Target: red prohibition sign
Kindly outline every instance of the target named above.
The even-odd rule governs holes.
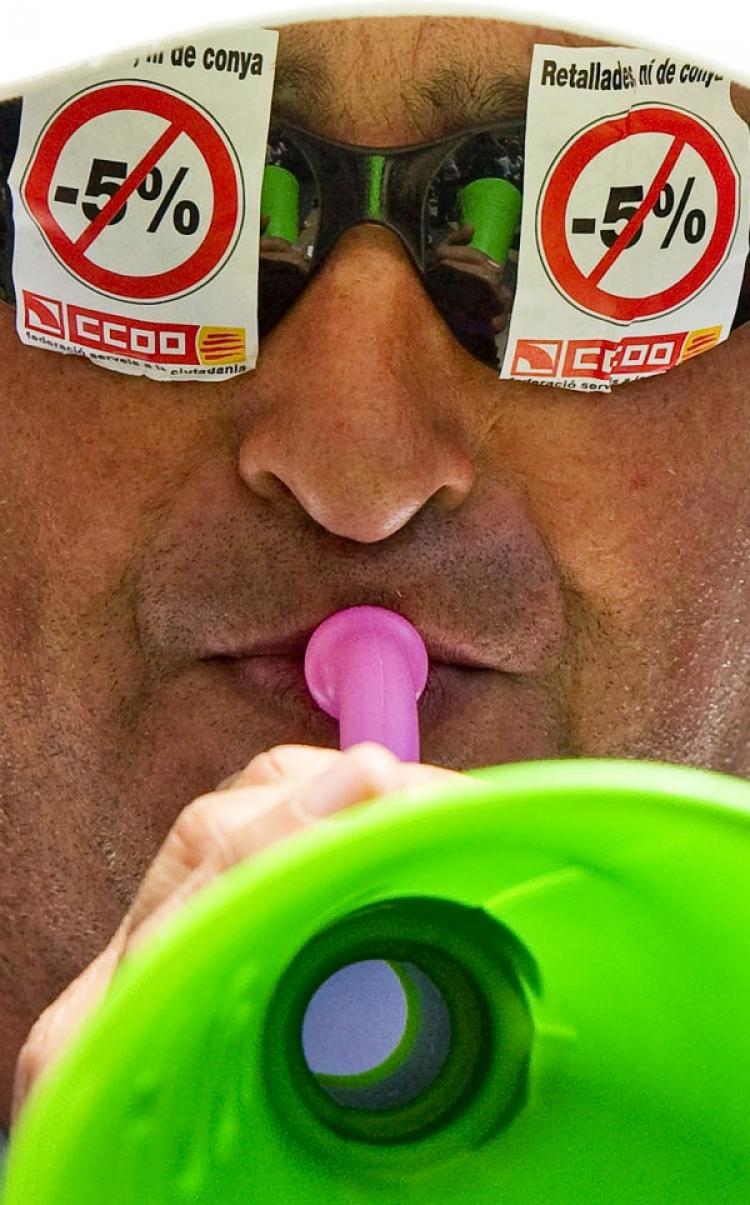
[[[555,284],[576,304],[590,312],[619,321],[630,321],[667,312],[685,302],[707,283],[724,258],[734,232],[738,211],[738,188],[736,172],[726,149],[705,126],[691,115],[664,107],[636,108],[618,118],[610,118],[584,132],[569,145],[552,169],[541,204],[538,227],[540,247]],[[651,213],[685,145],[694,148],[710,171],[717,194],[717,214],[714,230],[700,259],[681,279],[660,292],[638,298],[615,295],[598,285]],[[672,142],[635,214],[629,219],[614,242],[587,276],[573,260],[567,241],[567,207],[574,184],[595,156],[620,140],[642,132],[672,135]]]
[[[135,83],[114,83],[95,88],[71,100],[48,124],[38,144],[22,190],[26,205],[58,258],[74,275],[101,292],[119,297],[151,302],[186,292],[211,275],[221,261],[235,233],[240,204],[237,176],[232,156],[218,130],[195,104],[175,93],[157,87]],[[205,161],[213,189],[213,215],[201,243],[180,265],[153,275],[135,276],[112,271],[97,264],[87,255],[88,249],[182,132],[192,140]],[[62,153],[70,138],[90,120],[115,111],[149,113],[163,118],[170,123],[79,237],[71,240],[51,212],[49,200],[52,179]]]

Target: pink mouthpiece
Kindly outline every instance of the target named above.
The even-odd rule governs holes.
[[[420,761],[420,744],[417,703],[426,685],[429,665],[425,645],[416,629],[403,617],[386,609],[372,606],[357,606],[335,613],[322,622],[310,638],[306,651],[304,668],[307,685],[318,706],[339,722],[341,750],[363,741],[375,741],[385,746],[403,761]]]

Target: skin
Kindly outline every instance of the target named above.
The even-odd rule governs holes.
[[[242,693],[206,658],[263,633],[313,624],[336,608],[374,602],[467,638],[502,670],[486,671],[465,708],[440,707],[423,735],[423,760],[448,770],[544,756],[633,756],[708,766],[747,777],[750,770],[750,324],[707,356],[647,382],[621,387],[609,398],[502,382],[462,349],[436,314],[398,240],[383,229],[361,226],[345,235],[297,304],[266,340],[256,372],[220,384],[165,385],[112,373],[75,358],[24,348],[15,337],[12,313],[0,306],[0,1117],[9,1123],[15,1060],[33,1021],[72,981],[76,1004],[56,1003],[29,1038],[18,1100],[110,978],[132,934],[170,899],[178,906],[191,872],[203,883],[229,863],[216,854],[226,821],[227,798],[236,803],[248,839],[228,856],[230,862],[255,850],[268,795],[214,792],[215,784],[271,747],[290,742],[334,748],[335,724],[284,699]],[[584,44],[585,40],[528,27],[470,20],[353,21],[342,25],[298,25],[283,32],[279,66],[316,54],[334,84],[304,105],[295,85],[279,90],[285,115],[337,140],[394,146],[439,137],[456,115],[422,101],[404,106],[400,92],[409,79],[427,80],[451,62],[473,77],[502,64],[523,77],[536,41]],[[262,773],[251,789],[285,778],[271,803],[287,819],[273,828],[270,841],[306,822],[299,819],[321,749]],[[355,784],[329,790],[329,811],[401,784],[394,767],[362,770]],[[176,859],[168,835],[189,802],[199,796],[226,819],[190,829],[187,857]],[[144,895],[143,879],[165,840],[156,871],[160,891]],[[750,115],[749,94],[735,89],[735,105]]]

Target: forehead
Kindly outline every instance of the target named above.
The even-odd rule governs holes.
[[[390,145],[439,136],[460,127],[523,111],[528,71],[534,42],[545,40],[563,41],[563,36],[524,25],[466,18],[402,18],[340,20],[292,26],[281,29],[276,81],[276,104],[287,116],[313,126],[324,135],[349,141]]]
[[[522,114],[532,53],[535,43],[580,46],[602,45],[603,40],[553,30],[545,27],[479,18],[397,17],[312,22],[281,28],[274,102],[275,112],[331,138],[358,143],[387,146],[437,138],[460,129]],[[734,89],[735,105],[747,121],[750,117],[750,94],[747,89]]]

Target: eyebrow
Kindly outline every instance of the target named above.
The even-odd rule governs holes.
[[[528,87],[528,77],[518,70],[506,69],[489,73],[476,67],[457,65],[443,68],[428,79],[414,81],[405,88],[402,97],[406,108],[416,125],[446,135],[474,126],[507,119],[522,119],[526,112]]]
[[[335,91],[332,78],[317,58],[296,49],[287,52],[276,61],[272,101],[273,115],[281,115],[306,125],[305,116],[309,122],[311,116],[320,120],[332,114],[334,110],[333,101]]]
[[[469,64],[454,64],[423,78],[410,81],[402,88],[401,99],[405,112],[418,133],[425,138],[436,138],[495,121],[520,120],[526,115],[528,76],[519,69],[506,68],[488,72]],[[337,99],[334,81],[320,59],[296,48],[280,58],[277,64],[273,98],[273,112],[308,128],[332,119],[343,124],[349,115],[346,103]]]

